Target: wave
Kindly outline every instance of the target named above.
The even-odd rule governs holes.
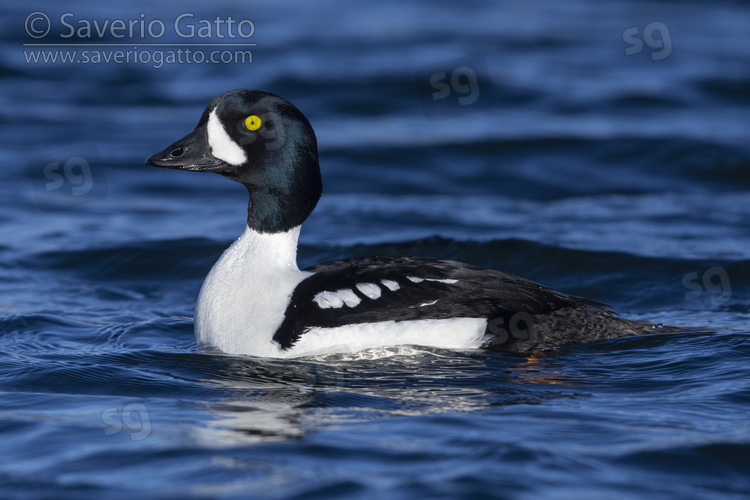
[[[675,307],[686,308],[692,303],[712,301],[718,306],[726,307],[750,304],[750,260],[683,259],[639,256],[623,252],[574,249],[514,238],[473,241],[435,236],[408,241],[345,245],[303,244],[299,250],[299,261],[302,268],[324,261],[372,255],[417,256],[455,260],[501,270],[571,293],[592,298],[633,311]],[[168,288],[187,281],[190,288],[196,288],[229,244],[198,238],[144,241],[96,249],[47,251],[23,257],[18,265],[28,270],[51,271],[62,281],[74,278],[88,282],[104,283],[101,293],[116,294],[121,300],[128,300],[130,294],[118,290],[117,283],[147,282],[152,286]]]

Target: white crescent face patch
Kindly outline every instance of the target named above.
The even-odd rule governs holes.
[[[247,157],[243,149],[237,143],[233,141],[224,128],[214,109],[209,116],[207,127],[208,143],[213,156],[230,164],[236,166],[241,165],[247,161]]]

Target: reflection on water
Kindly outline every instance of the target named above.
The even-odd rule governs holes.
[[[203,444],[230,446],[242,443],[266,442],[299,438],[310,432],[341,423],[358,422],[395,416],[477,412],[497,405],[534,404],[551,398],[576,396],[570,390],[581,384],[563,372],[552,357],[520,357],[446,351],[405,346],[370,350],[353,354],[340,354],[293,360],[221,356],[224,366],[220,376],[202,380],[206,384],[219,388],[229,397],[206,405],[206,426],[196,428],[194,439]]]

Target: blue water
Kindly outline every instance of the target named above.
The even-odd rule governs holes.
[[[540,1],[372,2],[354,8],[343,2],[161,3],[137,1],[122,7],[86,1],[66,9],[48,0],[0,7],[0,157],[3,167],[0,254],[0,498],[464,498],[555,499],[748,498],[750,494],[750,221],[750,8],[743,2]],[[247,199],[244,188],[219,176],[145,168],[142,161],[191,130],[209,99],[224,91],[245,86],[270,90],[291,99],[308,117],[317,131],[326,193],[302,232],[299,264],[370,254],[434,256],[497,268],[609,304],[626,317],[705,328],[690,334],[661,334],[563,348],[528,358],[476,352],[404,349],[377,356],[276,360],[231,356],[196,345],[193,335],[193,306],[203,279],[220,254],[243,230]],[[142,43],[227,43],[252,43],[252,61],[225,63],[26,63],[31,43],[116,43],[145,52],[170,49],[142,47]],[[81,20],[162,20],[167,32],[159,39],[68,32],[60,17],[79,29]],[[179,38],[172,23],[184,12],[196,27],[199,19],[251,19],[255,32],[247,38]],[[47,15],[53,26],[45,37],[31,38],[23,24],[35,10]]]

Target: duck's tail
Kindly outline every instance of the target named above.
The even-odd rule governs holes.
[[[519,321],[515,331],[510,330],[509,335],[497,336],[482,347],[494,351],[516,353],[526,353],[542,351],[562,346],[576,344],[585,344],[602,340],[660,333],[674,333],[703,332],[711,330],[701,327],[672,326],[642,321],[630,320],[619,316],[606,307],[595,307],[585,306],[564,308],[548,314],[530,315]]]

